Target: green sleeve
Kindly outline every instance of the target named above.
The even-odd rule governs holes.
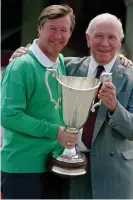
[[[27,89],[25,85],[25,80],[27,80],[27,76],[28,66],[26,63],[15,61],[8,66],[2,78],[2,82],[1,93],[2,97],[1,104],[1,124],[5,129],[9,129],[13,131],[15,131],[35,137],[47,137],[52,139],[56,139],[57,134],[59,126],[59,125],[55,124],[51,124],[47,122],[43,119],[39,120],[27,115],[25,111],[26,110],[27,98],[26,91]]]

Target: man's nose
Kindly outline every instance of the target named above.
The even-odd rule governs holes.
[[[108,38],[103,38],[103,39],[101,43],[103,46],[108,46],[109,44]]]
[[[59,31],[57,31],[55,35],[55,39],[61,39],[62,35],[61,37],[61,32]]]

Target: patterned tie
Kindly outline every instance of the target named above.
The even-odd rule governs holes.
[[[93,133],[95,122],[96,119],[99,106],[97,108],[96,106],[95,112],[91,112],[90,110],[89,116],[83,128],[82,139],[82,141],[89,150],[91,147],[91,145]],[[99,65],[97,68],[97,72],[95,78],[100,78],[101,73],[104,71],[104,67]],[[98,96],[99,95],[96,95],[96,97],[94,103],[97,103],[99,101]],[[98,92],[96,93],[98,94],[99,91],[102,85],[102,83],[99,87]]]

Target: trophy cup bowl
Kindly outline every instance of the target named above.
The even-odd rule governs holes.
[[[95,107],[94,102],[93,104],[98,89],[101,83],[101,79],[82,77],[75,77],[62,75],[58,75],[55,69],[48,69],[45,75],[45,81],[50,97],[50,101],[54,103],[55,105],[55,109],[61,109],[62,115],[63,120],[66,127],[65,126],[65,131],[71,132],[77,134],[78,134],[79,129],[82,128],[86,121],[90,110],[93,106],[93,111],[95,111]],[[59,156],[51,155],[50,159],[49,160],[49,170],[59,175],[64,176],[79,176],[83,175],[87,173],[86,169],[88,161],[86,157],[83,153],[79,152],[75,147],[71,149],[64,149],[63,153]],[[58,102],[53,99],[51,90],[48,82],[48,78],[50,73],[52,73],[53,77],[55,77],[58,82]],[[99,104],[95,105],[98,106]]]

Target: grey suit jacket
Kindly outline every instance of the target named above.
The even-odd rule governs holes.
[[[117,58],[112,69],[112,80],[116,88],[117,97],[118,103],[117,107],[113,115],[109,116],[108,113],[108,109],[102,104],[99,108],[94,130],[90,155],[91,163],[92,196],[96,199],[133,199],[133,67],[125,67],[120,64]],[[69,57],[65,58],[65,62],[67,75],[72,76],[80,76],[85,77],[87,76],[90,59],[87,57],[81,58]]]

